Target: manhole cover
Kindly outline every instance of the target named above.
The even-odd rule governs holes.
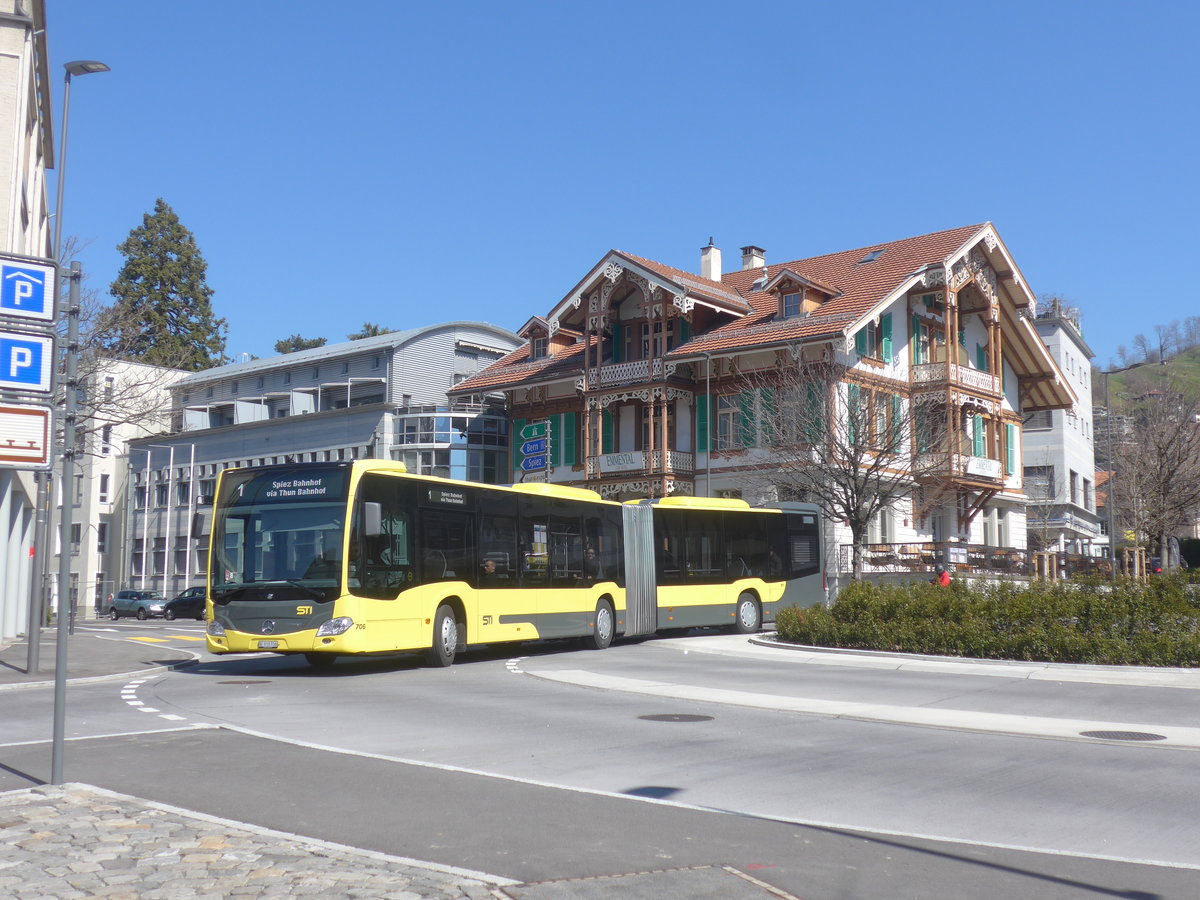
[[[654,714],[641,716],[637,717],[642,720],[664,722],[673,722],[677,723],[713,721],[713,716],[686,714]]]
[[[1152,733],[1129,731],[1086,731],[1079,734],[1085,737],[1107,740],[1138,741],[1156,741],[1165,740],[1166,736]]]
[[[272,682],[269,680],[233,680],[229,681],[222,681],[217,683],[221,685],[247,685],[268,684]]]

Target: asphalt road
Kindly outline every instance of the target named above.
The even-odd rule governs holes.
[[[558,647],[475,654],[449,670],[424,669],[411,660],[340,664],[324,673],[278,658],[208,658],[192,668],[144,679],[72,687],[69,709],[68,779],[282,830],[532,882],[725,864],[797,897],[1083,897],[1196,897],[1200,854],[1194,842],[1195,751],[1185,745],[1197,694],[1187,688],[1075,683],[1000,673],[907,671],[857,664],[814,664],[778,650],[748,653],[704,637],[617,646],[603,653],[563,652]],[[0,696],[5,725],[0,788],[19,787],[48,774],[48,748],[35,740],[46,714],[32,691]],[[988,730],[989,716],[1030,719],[1029,729],[1079,721],[1171,729],[1178,746],[1017,735]],[[777,707],[820,700],[853,711],[936,711],[944,723],[936,727]],[[180,622],[120,628],[114,636],[160,638],[174,646],[196,645]]]

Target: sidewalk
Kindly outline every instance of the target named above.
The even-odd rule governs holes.
[[[195,659],[191,654],[165,647],[77,632],[68,638],[67,676],[70,681],[100,680],[169,669],[189,664]],[[29,647],[24,637],[0,645],[0,690],[35,687],[53,683],[55,679],[57,638],[55,628],[43,628],[40,637],[38,671],[33,673],[26,673]]]

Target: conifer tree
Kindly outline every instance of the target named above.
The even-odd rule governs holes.
[[[214,314],[211,303],[213,291],[206,282],[207,265],[191,232],[181,224],[177,215],[163,199],[158,198],[153,213],[145,214],[142,226],[135,228],[118,248],[126,260],[109,291],[116,302],[103,311],[99,329],[99,347],[114,357],[197,372],[223,363],[228,323]]]
[[[322,337],[316,338],[305,338],[297,333],[275,342],[274,348],[277,353],[284,354],[317,348],[326,345],[327,339]]]

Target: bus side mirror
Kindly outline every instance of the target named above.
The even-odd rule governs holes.
[[[382,508],[379,502],[368,501],[363,504],[363,512],[364,534],[369,537],[381,535],[382,531]]]
[[[198,539],[203,533],[204,518],[202,513],[198,512],[193,514],[191,534]]]

